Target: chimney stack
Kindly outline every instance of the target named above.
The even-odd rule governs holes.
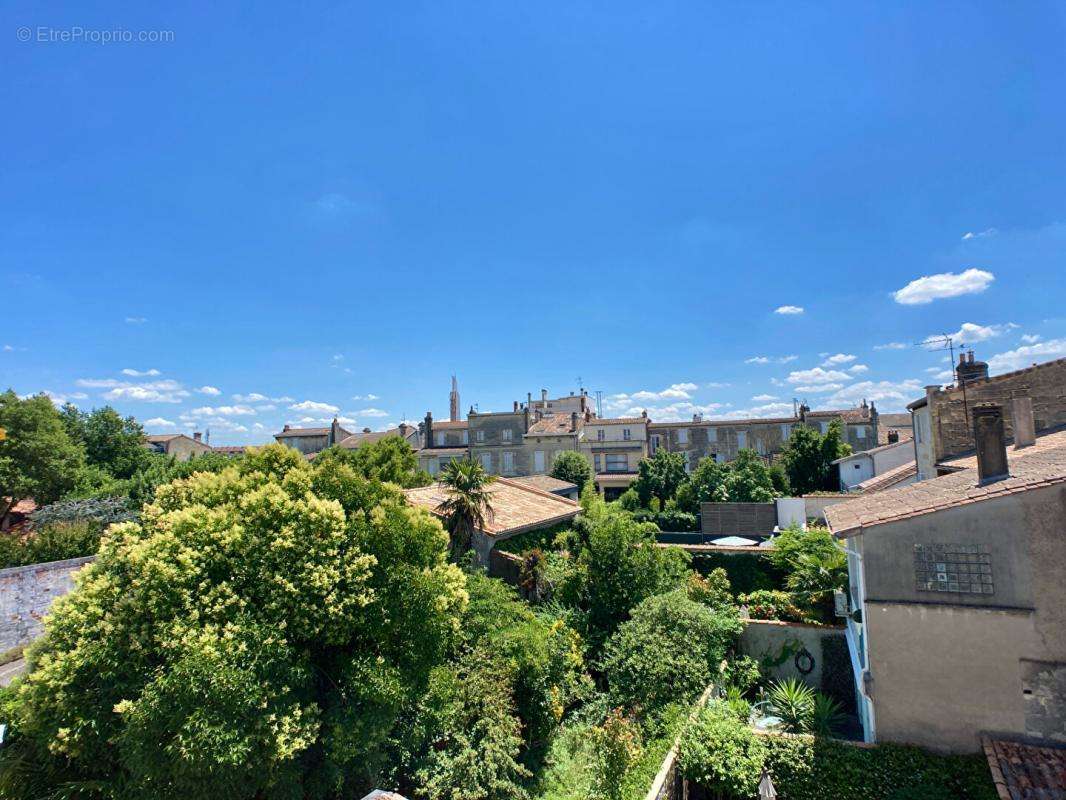
[[[991,403],[976,404],[972,411],[978,467],[979,484],[982,485],[1007,478],[1009,473],[1004,431],[1003,410],[1001,406]]]
[[[430,448],[435,446],[433,431],[433,420],[431,412],[427,410],[424,420],[424,427],[425,437],[424,446]]]
[[[578,412],[571,412],[571,425],[570,430],[576,432],[578,427]]]
[[[541,402],[546,405],[548,397],[548,390],[541,388]]]
[[[983,380],[989,378],[989,372],[988,363],[981,361],[975,361],[973,351],[971,350],[964,354],[960,354],[960,360],[956,370],[957,379],[959,384],[968,384],[978,380]]]
[[[519,409],[519,404],[517,400],[516,399],[513,403],[513,413],[517,413]]]
[[[292,428],[291,427],[289,424],[285,424],[283,427],[283,432],[288,431]]]
[[[1035,427],[1033,414],[1032,401],[1027,390],[1013,390],[1011,399],[1014,442],[1014,449],[1021,449],[1033,445],[1035,441]]]
[[[890,430],[887,434],[887,444],[894,444],[899,442],[899,432],[895,430]]]
[[[195,432],[194,431],[193,436],[194,441],[199,442],[203,441],[202,440],[202,433],[200,432]]]

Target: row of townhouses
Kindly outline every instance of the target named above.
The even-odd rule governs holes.
[[[835,419],[841,422],[845,439],[855,453],[878,447],[885,433],[875,406],[864,402],[856,408],[813,412],[803,403],[794,416],[778,418],[706,420],[699,416],[683,422],[655,422],[645,412],[639,417],[599,418],[585,389],[553,399],[542,388],[539,399],[528,393],[525,402],[514,401],[509,411],[480,412],[471,407],[465,420],[459,418],[457,387],[453,379],[449,420],[435,420],[430,412],[417,427],[404,424],[386,431],[352,433],[335,421],[329,428],[286,428],[275,439],[309,455],[331,446],[352,448],[387,435],[401,436],[417,451],[420,467],[435,476],[451,460],[469,458],[479,461],[490,474],[512,478],[549,473],[558,454],[573,450],[585,456],[594,470],[597,489],[609,497],[616,496],[635,480],[640,460],[662,449],[682,454],[690,471],[705,457],[722,462],[733,460],[741,449],[750,449],[768,458],[781,452],[795,426],[808,425],[824,433]]]

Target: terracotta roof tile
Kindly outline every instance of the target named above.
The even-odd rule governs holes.
[[[485,533],[493,537],[517,532],[524,529],[553,524],[573,517],[581,510],[578,503],[543,490],[505,478],[498,478],[490,487],[492,508]],[[415,505],[423,507],[435,514],[448,495],[444,487],[438,483],[429,486],[404,490],[408,501]]]
[[[849,536],[880,523],[910,518],[945,509],[1066,482],[1066,430],[1039,436],[1035,444],[1021,450],[1008,449],[1009,477],[983,485],[977,485],[976,458],[972,459],[969,467],[947,475],[880,492],[826,508],[825,514],[831,530],[838,536]]]
[[[545,415],[539,420],[530,425],[527,435],[537,435],[575,433],[571,429],[571,418],[570,414],[564,413]],[[578,419],[580,427],[581,421],[580,415]]]
[[[464,420],[453,421],[449,420],[444,420],[440,421],[434,420],[432,426],[434,430],[457,430],[466,429],[468,426],[468,421]]]
[[[552,493],[561,492],[569,492],[578,489],[577,485],[569,482],[554,478],[548,475],[532,475],[509,479],[514,482],[530,486]]]
[[[912,461],[861,482],[854,487],[854,492],[869,494],[887,489],[897,485],[917,475],[917,465]]]
[[[997,792],[1001,800],[1061,800],[1066,797],[1066,745],[1059,743],[1038,744],[998,739],[982,736],[982,744]]]

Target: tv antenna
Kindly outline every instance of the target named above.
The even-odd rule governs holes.
[[[597,413],[597,417],[602,419],[602,406],[603,390],[595,390]]]
[[[967,430],[970,424],[968,408],[968,400],[965,381],[961,380],[954,354],[954,341],[952,336],[945,334],[938,337],[932,337],[916,344],[934,352],[946,350],[950,352],[950,356],[955,384],[962,389],[964,408],[964,414]],[[960,348],[965,346],[964,342],[960,342]]]

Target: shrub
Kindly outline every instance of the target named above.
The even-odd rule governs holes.
[[[7,535],[0,536],[0,564],[4,567],[22,566],[92,555],[96,553],[101,540],[101,526],[88,521],[56,523],[43,526],[24,538],[19,538]]]
[[[30,518],[34,525],[41,526],[53,523],[64,523],[90,521],[104,527],[113,523],[123,522],[136,520],[139,516],[138,512],[131,509],[125,497],[98,497],[89,499],[61,501],[39,508],[31,514]]]
[[[759,661],[747,655],[732,657],[726,662],[726,666],[722,677],[728,687],[735,687],[745,696],[751,697],[763,683],[764,679]]]
[[[696,515],[691,513],[677,510],[667,510],[659,513],[654,520],[661,531],[668,531],[689,532],[698,530],[698,524]]]
[[[592,797],[604,800],[622,800],[625,777],[640,755],[641,749],[640,732],[638,727],[617,708],[609,712],[602,725],[593,729],[592,734],[593,749],[595,756],[594,779]]]
[[[678,762],[682,774],[710,792],[738,798],[754,798],[766,757],[766,746],[750,727],[719,704],[712,703],[702,710],[682,736]]]
[[[792,526],[775,537],[770,557],[778,568],[787,571],[785,587],[792,595],[797,606],[806,610],[809,616],[824,622],[830,622],[833,618],[833,595],[835,591],[845,589],[848,583],[848,572],[846,556],[841,546],[825,528],[814,528],[804,531],[797,526]]]
[[[750,619],[801,622],[807,619],[806,614],[793,604],[791,596],[786,592],[774,590],[762,590],[739,596],[737,601],[748,608],[748,615]]]
[[[710,571],[705,577],[695,572],[690,572],[686,588],[688,597],[694,601],[713,608],[732,605],[732,598],[731,589],[728,577],[724,569],[719,568]]]
[[[628,488],[620,495],[616,501],[622,509],[632,512],[637,511],[640,507],[640,499],[639,494],[632,488]]]
[[[683,589],[647,599],[634,609],[631,619],[621,625],[606,645],[603,667],[612,701],[630,709],[636,708],[651,709],[662,707],[671,701],[688,702],[694,700],[717,672],[718,664],[743,628],[733,608],[712,609],[688,599]]]
[[[745,553],[702,552],[693,556],[693,567],[703,575],[715,568],[722,568],[727,572],[733,593],[748,593],[760,590],[783,588],[785,576],[769,559],[770,548],[758,548],[753,552]]]
[[[845,718],[842,707],[836,700],[831,697],[818,693],[814,698],[810,716],[810,728],[815,735],[830,737],[836,735],[839,728],[843,723]]]
[[[787,731],[793,733],[802,733],[810,730],[815,700],[815,693],[813,689],[795,678],[789,678],[772,685],[768,694],[768,699],[785,725]]]
[[[553,478],[575,484],[580,491],[593,482],[593,470],[585,456],[575,451],[565,451],[557,456],[553,462],[550,474]]]

